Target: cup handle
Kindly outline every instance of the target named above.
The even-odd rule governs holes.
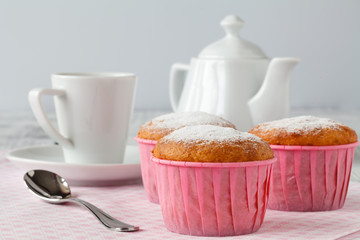
[[[57,142],[61,145],[65,147],[73,147],[73,144],[70,139],[65,137],[58,132],[49,120],[44,110],[43,103],[42,105],[41,99],[42,95],[62,96],[66,94],[64,90],[58,89],[54,89],[39,88],[35,89],[32,89],[29,93],[28,97],[30,105],[35,117],[39,124],[43,129],[53,140]]]

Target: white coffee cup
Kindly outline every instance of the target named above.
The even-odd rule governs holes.
[[[61,73],[52,75],[52,88],[33,89],[29,93],[29,102],[33,112],[38,122],[43,129],[51,138],[62,146],[64,154],[65,162],[82,164],[119,163],[123,161],[127,138],[128,129],[133,107],[137,77],[131,73]],[[59,131],[50,122],[44,110],[41,100],[42,95],[53,95]]]

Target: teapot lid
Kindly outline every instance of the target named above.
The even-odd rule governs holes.
[[[259,47],[252,43],[240,37],[239,34],[240,30],[244,23],[240,18],[235,15],[229,15],[222,20],[220,24],[223,28],[226,34],[226,36],[218,41],[214,42],[201,51],[198,58],[215,59],[219,59],[258,58],[267,58],[263,51]]]

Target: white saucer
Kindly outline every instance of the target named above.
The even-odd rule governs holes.
[[[60,146],[53,145],[51,146],[44,146],[30,147],[13,150],[7,154],[6,158],[25,171],[36,169],[42,169],[54,172],[65,178],[70,185],[79,186],[95,186],[112,185],[125,184],[137,181],[141,178],[140,161],[139,151],[137,146],[126,146],[126,149],[124,159],[124,163],[120,164],[77,164],[65,163],[64,160],[62,150]]]

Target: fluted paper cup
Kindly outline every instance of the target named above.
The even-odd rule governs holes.
[[[263,221],[266,210],[268,200],[270,176],[274,159],[262,161],[231,163],[208,163],[175,161],[163,160],[152,157],[156,171],[159,197],[164,223],[168,230],[181,234],[203,236],[225,236],[247,234],[257,231],[260,227]]]
[[[278,161],[274,165],[270,182],[270,195],[268,207],[271,209],[289,211],[322,211],[339,209],[343,207],[347,193],[355,147],[360,143],[356,142],[351,144],[328,146],[296,146],[270,145]]]
[[[141,165],[141,169],[142,179],[145,191],[146,191],[149,201],[155,203],[159,203],[159,201],[156,183],[156,173],[154,168],[154,164],[150,159],[153,150],[157,142],[157,141],[138,138],[139,137],[135,137],[135,140],[138,142],[139,146],[140,157]]]

